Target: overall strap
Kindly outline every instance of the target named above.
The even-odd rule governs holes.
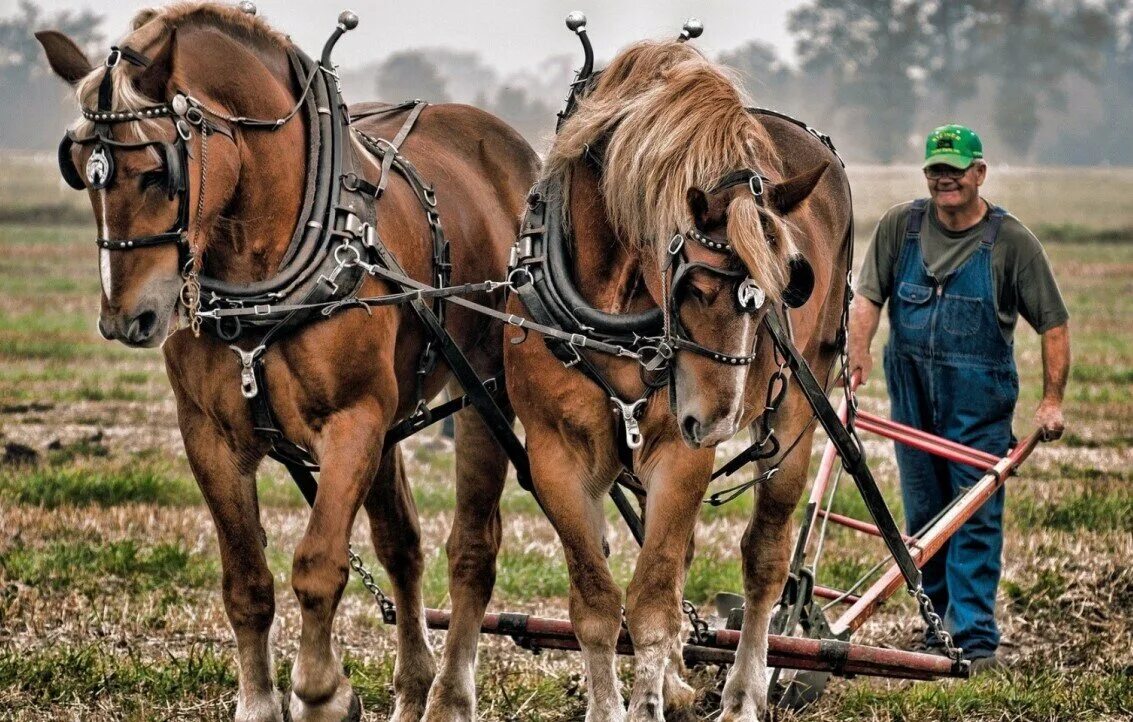
[[[981,248],[989,248],[993,246],[998,236],[1003,223],[1007,215],[1007,211],[1001,207],[989,203],[990,208],[986,225],[981,240]]]
[[[919,241],[924,220],[926,216],[929,203],[929,199],[925,198],[921,198],[914,201],[911,206],[906,226],[905,241],[914,240]]]

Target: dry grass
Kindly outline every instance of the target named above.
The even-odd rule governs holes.
[[[233,646],[217,588],[218,555],[212,525],[181,455],[171,396],[157,353],[132,352],[98,340],[93,327],[99,280],[87,227],[0,224],[0,433],[5,444],[32,448],[36,464],[0,466],[0,719],[229,719],[235,702]],[[1133,391],[1133,350],[1127,330],[1133,307],[1133,243],[1068,243],[1048,246],[1071,309],[1076,364],[1067,404],[1069,435],[1063,443],[1040,449],[1009,486],[1005,577],[999,601],[1009,668],[970,682],[906,683],[878,680],[835,681],[816,708],[790,719],[824,720],[987,719],[1127,719],[1133,717],[1133,661],[1128,650],[1133,621],[1133,490]],[[578,657],[558,652],[533,657],[504,640],[483,640],[479,680],[481,717],[488,720],[580,720],[585,703]],[[1133,212],[1123,200],[1133,184],[1131,171],[1001,170],[988,193],[1032,224],[1080,224],[1100,229],[1133,227]],[[504,497],[504,549],[494,608],[561,616],[565,613],[565,569],[554,532],[527,495],[512,484]],[[277,466],[268,465],[259,479],[279,614],[274,639],[282,685],[295,650],[299,612],[289,586],[290,554],[305,527],[306,509]],[[336,626],[353,680],[374,720],[387,715],[394,644],[362,586],[351,581]],[[431,604],[446,605],[444,540],[452,516],[451,456],[446,443],[428,434],[405,444],[429,555],[425,593]],[[736,547],[750,511],[750,496],[705,514],[687,592],[699,603],[740,584]],[[852,170],[861,217],[876,217],[891,203],[918,190],[914,170],[859,168]],[[835,530],[819,579],[843,585],[882,556],[882,549]],[[1015,430],[1026,430],[1040,391],[1040,351],[1033,333],[1021,327],[1016,343],[1023,388]],[[900,640],[916,623],[906,599],[896,599],[863,629],[858,639],[880,643]],[[897,505],[895,469],[889,444],[867,439],[867,451],[887,498]],[[611,567],[623,583],[633,571],[633,542],[623,528],[614,526]],[[866,409],[884,413],[883,384],[874,382],[863,399]],[[839,510],[860,515],[864,509],[851,488],[839,491]],[[710,706],[713,671],[697,673],[704,703]],[[38,179],[27,197],[53,197]],[[5,172],[0,189],[22,187]],[[368,546],[360,523],[354,546]]]

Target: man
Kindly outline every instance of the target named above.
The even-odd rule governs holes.
[[[1044,376],[1043,397],[1034,417],[1047,439],[1057,439],[1063,432],[1062,402],[1069,364],[1068,314],[1041,243],[1014,216],[982,199],[979,191],[988,173],[978,134],[961,125],[946,125],[928,135],[923,168],[931,198],[892,207],[879,222],[863,264],[850,318],[849,365],[864,384],[873,370],[869,346],[878,326],[882,305],[889,304],[890,334],[883,361],[894,420],[998,456],[1004,455],[1013,442],[1011,424],[1019,389],[1013,353],[1013,332],[1019,314],[1041,335]],[[925,589],[957,646],[963,647],[975,670],[995,665],[999,636],[994,614],[1001,563],[1004,489],[1000,489],[923,569]],[[980,478],[982,471],[895,444],[907,527],[912,535],[928,524],[949,501]],[[938,649],[943,643],[926,630],[924,646]]]

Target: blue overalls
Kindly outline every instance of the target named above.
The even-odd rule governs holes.
[[[1018,380],[1011,343],[1004,339],[998,321],[990,255],[1006,212],[992,205],[979,247],[957,270],[937,279],[926,268],[920,244],[921,229],[929,208],[927,198],[913,203],[898,261],[893,292],[889,300],[890,338],[883,357],[893,420],[1001,457],[1013,442],[1011,422],[1018,395]],[[1001,571],[1003,495],[1002,486],[923,568],[925,590],[958,645],[970,659],[994,654],[1000,635],[994,618],[996,592]],[[896,450],[908,533],[919,532],[957,495],[977,482],[983,472],[897,443]],[[925,638],[931,646],[941,641]]]

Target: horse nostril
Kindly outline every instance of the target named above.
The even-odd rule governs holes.
[[[131,322],[126,333],[126,338],[134,343],[142,343],[148,340],[152,335],[156,327],[157,317],[156,313],[152,311],[145,311],[136,316]]]
[[[684,417],[682,424],[682,429],[686,438],[694,442],[699,442],[700,438],[700,422],[693,416],[689,415]]]

